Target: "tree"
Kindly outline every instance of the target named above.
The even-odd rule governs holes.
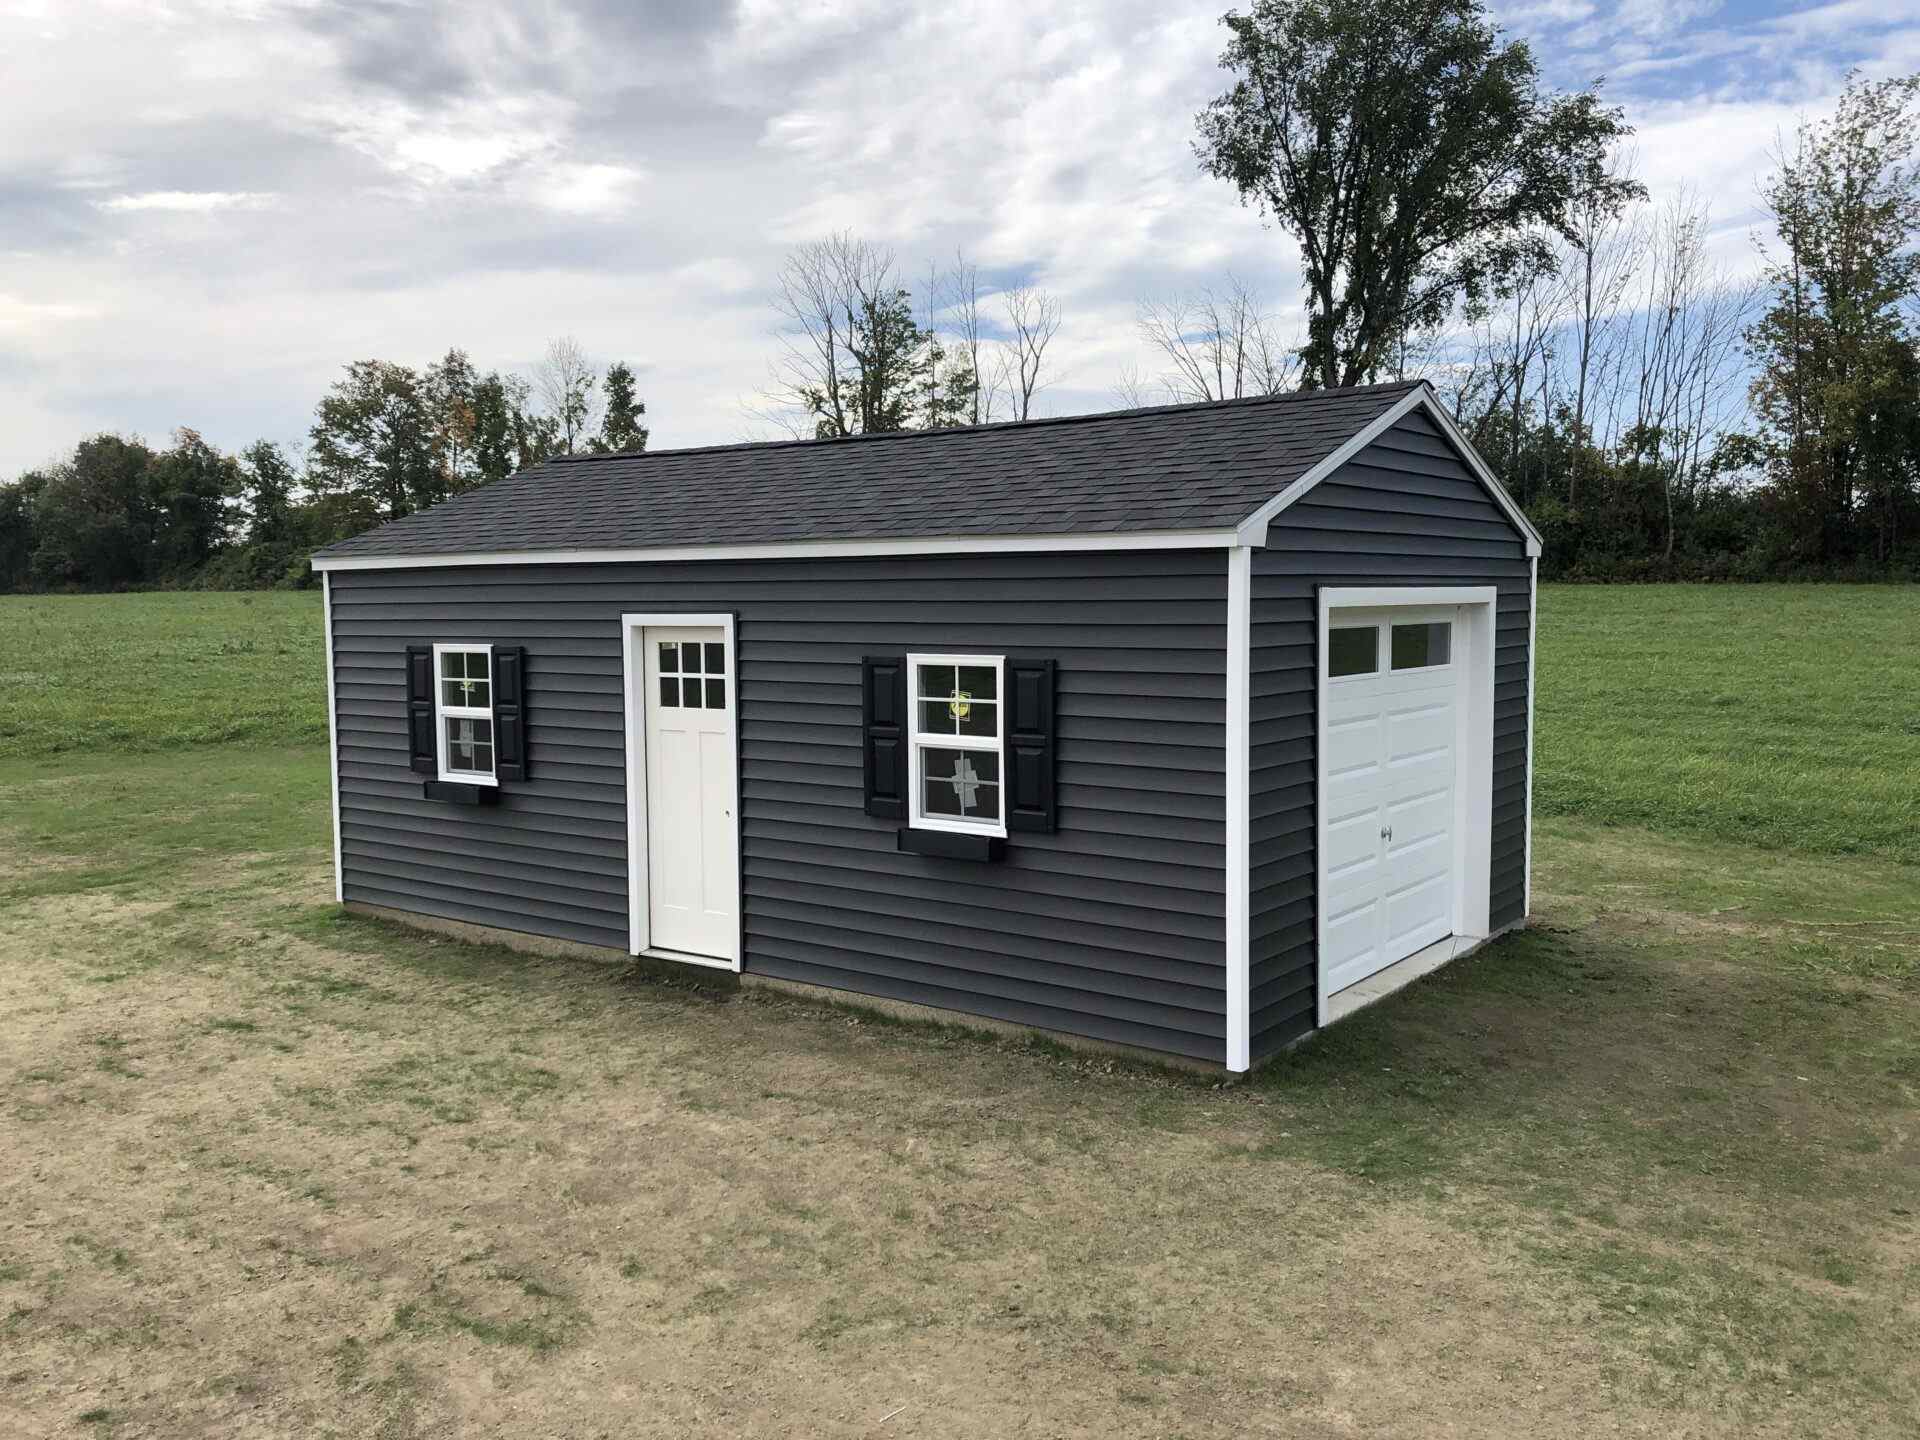
[[[552,425],[553,453],[571,454],[585,445],[593,430],[599,403],[596,388],[599,378],[578,341],[569,335],[549,341],[543,359],[535,366],[534,385],[544,408],[544,418]]]
[[[1046,349],[1061,326],[1061,311],[1057,299],[1048,292],[1026,285],[1009,288],[1003,295],[1010,332],[1007,344],[1009,387],[1014,420],[1029,420],[1034,396],[1042,386],[1042,374]]]
[[[798,247],[785,258],[773,303],[783,320],[766,408],[758,412],[798,437],[826,438],[907,429],[925,409],[927,352],[933,337],[916,322],[910,293],[899,283],[894,252],[843,232]]]
[[[1164,387],[1175,401],[1204,401],[1280,393],[1290,387],[1296,365],[1277,337],[1277,325],[1251,288],[1231,274],[1222,288],[1204,287],[1192,294],[1161,301],[1141,301],[1136,310],[1136,327],[1142,339],[1165,357],[1171,368],[1163,378]]]
[[[1308,336],[1301,351],[1306,385],[1329,386],[1368,382],[1388,367],[1401,336],[1438,325],[1462,302],[1472,310],[1505,291],[1517,275],[1552,264],[1550,233],[1570,234],[1574,204],[1620,205],[1640,190],[1607,170],[1608,149],[1629,132],[1619,110],[1602,107],[1594,90],[1551,96],[1540,89],[1534,58],[1525,42],[1504,43],[1477,0],[1256,0],[1249,15],[1231,11],[1222,19],[1232,35],[1220,61],[1235,83],[1198,115],[1196,153],[1204,170],[1223,179],[1299,242],[1307,296]]]
[[[473,423],[472,452],[477,484],[506,477],[527,463],[523,456],[530,388],[522,378],[494,371],[475,382],[472,393]]]
[[[625,362],[616,362],[608,368],[603,381],[604,401],[600,431],[589,447],[597,453],[644,450],[650,434],[649,428],[641,421],[646,412],[645,402],[637,398],[635,376]]]
[[[1906,309],[1920,289],[1920,154],[1920,76],[1873,82],[1852,75],[1831,120],[1803,125],[1763,190],[1779,236],[1776,248],[1764,247],[1770,302],[1746,335],[1749,353],[1759,369],[1750,394],[1760,429],[1759,450],[1792,524],[1800,557],[1822,562],[1848,559],[1865,547],[1884,565],[1901,543],[1902,519],[1915,509],[1919,397],[1915,392],[1915,339]]]
[[[238,467],[195,431],[184,427],[175,432],[173,448],[154,457],[146,470],[153,526],[150,547],[144,567],[147,577],[176,580],[189,577],[207,562],[224,538],[226,498],[238,485]]]
[[[968,389],[966,424],[991,423],[998,386],[989,377],[986,363],[988,359],[981,307],[981,289],[977,267],[958,250],[938,293],[945,303],[940,307],[951,316],[956,368],[963,367]],[[930,275],[930,291],[935,287]]]
[[[434,462],[429,417],[417,375],[407,367],[376,360],[352,362],[319,403],[310,433],[309,480],[317,494],[335,500],[341,523],[357,529],[400,517],[444,497]]]
[[[479,380],[466,352],[451,347],[442,359],[428,366],[421,376],[421,395],[428,419],[429,440],[441,492],[452,495],[478,481],[474,461],[475,426],[474,389]]]
[[[10,484],[0,484],[0,593],[26,588],[31,576],[30,566],[36,545],[35,509],[41,493],[46,488],[47,478],[43,473],[29,472]]]
[[[278,445],[262,439],[241,452],[238,465],[237,508],[236,524],[232,526],[244,544],[275,547],[285,545],[294,537],[293,500],[297,482],[295,471]]]
[[[70,459],[47,470],[33,509],[36,541],[30,564],[31,580],[39,586],[79,585],[106,588],[137,584],[149,578],[154,524],[149,475],[155,456],[140,440],[102,434],[81,442]]]

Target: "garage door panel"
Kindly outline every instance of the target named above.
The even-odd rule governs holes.
[[[1452,932],[1457,854],[1455,806],[1458,671],[1449,665],[1328,678],[1325,692],[1326,720],[1322,748],[1321,959],[1330,993],[1357,982]],[[1391,646],[1384,631],[1378,647],[1379,664],[1390,667]],[[1386,626],[1408,622],[1402,612],[1375,612]]]

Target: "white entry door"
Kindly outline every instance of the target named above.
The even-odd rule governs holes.
[[[734,748],[735,683],[728,632],[723,626],[646,626],[638,633],[645,660],[641,694],[644,724],[646,839],[647,947],[733,964],[738,951],[736,804],[736,766]]]
[[[1456,808],[1460,707],[1456,610],[1336,610],[1329,615],[1324,677],[1325,719],[1321,785],[1323,824],[1321,961],[1326,993],[1332,994],[1454,933],[1460,851]]]

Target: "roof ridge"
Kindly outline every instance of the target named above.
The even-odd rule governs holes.
[[[1130,420],[1176,413],[1281,404],[1432,387],[1425,377],[1369,384],[1296,390],[1272,394],[1119,409],[929,429],[874,432],[843,436],[761,441],[743,441],[652,450],[636,449],[602,452],[583,452],[553,456],[517,474],[530,474],[542,465],[589,463],[625,459],[916,440],[1087,423],[1098,421]]]

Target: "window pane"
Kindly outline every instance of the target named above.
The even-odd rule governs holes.
[[[957,672],[954,666],[916,666],[918,677],[918,696],[931,699],[948,699],[957,687]]]
[[[681,707],[695,709],[702,708],[702,693],[700,680],[696,677],[683,677],[681,681]]]
[[[919,703],[918,725],[920,733],[952,735],[958,733],[957,722],[952,713],[952,702],[945,700],[927,700]]]
[[[1332,628],[1329,635],[1328,675],[1336,677],[1374,673],[1378,665],[1378,628],[1373,626]]]
[[[706,708],[720,710],[725,708],[725,681],[720,678],[709,678],[705,681],[706,701]]]
[[[958,679],[958,689],[977,700],[994,700],[998,698],[996,692],[996,672],[993,666],[964,666],[959,668]]]
[[[677,707],[679,703],[679,692],[680,682],[677,678],[670,676],[661,676],[660,681],[660,704],[665,707]]]
[[[663,642],[658,645],[659,657],[659,668],[662,673],[677,673],[679,669],[679,647],[677,643]]]
[[[1399,670],[1449,664],[1451,625],[1447,621],[1421,624],[1397,624],[1392,627],[1391,652],[1392,669]]]
[[[492,726],[490,720],[452,717],[445,720],[447,740],[447,770],[488,775],[493,774],[492,741]]]
[[[704,647],[705,653],[705,673],[709,675],[725,675],[724,643],[707,642]]]
[[[992,823],[999,821],[999,757],[990,751],[928,749],[922,751],[922,812],[927,815]]]
[[[958,733],[965,735],[992,737],[997,735],[996,705],[969,698],[963,693],[962,697],[949,706],[958,725]]]

